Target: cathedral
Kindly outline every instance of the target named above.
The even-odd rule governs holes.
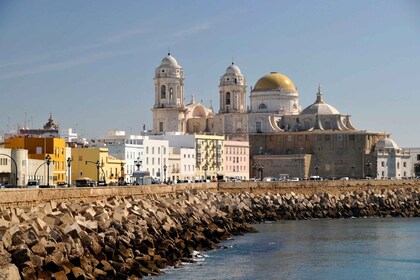
[[[376,177],[386,177],[390,174],[397,178],[411,176],[407,155],[395,145],[385,145],[388,149],[386,154],[393,155],[391,159],[384,160],[384,141],[388,143],[389,134],[372,132],[356,129],[351,122],[350,115],[342,114],[334,107],[325,102],[323,94],[319,85],[315,97],[315,102],[303,109],[299,101],[299,93],[293,82],[285,75],[275,72],[268,73],[259,79],[254,87],[250,86],[249,107],[247,103],[247,88],[246,79],[238,66],[232,63],[220,78],[219,89],[219,110],[215,114],[211,105],[208,109],[192,97],[190,102],[185,104],[184,91],[184,73],[182,68],[174,57],[169,53],[155,70],[155,103],[153,109],[153,133],[176,132],[180,134],[202,133],[224,135],[229,139],[249,141],[250,147],[251,177],[267,176],[308,178],[312,176],[322,176],[328,178],[349,177],[353,178]],[[388,165],[395,167],[392,171],[384,170],[383,166]],[[396,150],[388,151],[390,146]]]

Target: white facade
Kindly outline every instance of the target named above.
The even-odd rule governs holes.
[[[28,150],[22,149],[14,149],[0,148],[0,184],[10,184],[15,185],[17,180],[17,186],[26,186],[29,180],[35,179],[39,181],[40,184],[47,184],[47,166],[44,160],[28,159]],[[53,172],[53,167],[52,163],[49,167],[50,180],[52,180]]]
[[[194,178],[196,161],[195,160],[195,149],[193,148],[180,148],[180,170],[181,172],[180,179],[187,180],[193,180]]]
[[[389,138],[380,139],[375,146],[375,153],[377,157],[377,164],[376,162],[377,170],[377,178],[394,178],[398,179],[412,177],[413,175],[413,168],[410,153],[407,152],[399,148],[395,142]]]
[[[151,139],[145,135],[143,142],[144,148],[144,157],[143,166],[144,170],[149,171],[151,176],[163,182],[166,176],[167,179],[170,175],[168,172],[168,167],[169,161],[168,163],[169,153],[169,142],[166,140],[161,140]],[[166,166],[166,175],[165,173],[165,165]]]

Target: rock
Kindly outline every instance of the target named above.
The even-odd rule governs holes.
[[[12,264],[8,264],[6,265],[0,266],[0,280],[19,280],[21,279],[20,275],[19,270],[16,265]]]

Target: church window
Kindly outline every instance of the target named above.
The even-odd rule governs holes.
[[[163,85],[161,87],[161,97],[162,99],[166,99],[166,87],[167,86]]]
[[[237,84],[237,80],[236,77],[234,81],[235,83],[236,84]]]
[[[327,130],[331,129],[331,123],[328,121],[326,121],[324,125],[325,129]]]
[[[227,92],[226,97],[226,105],[230,105],[231,104],[230,100],[231,102],[231,97],[230,92]]]
[[[163,132],[163,122],[159,122],[159,132]]]
[[[256,131],[258,132],[262,132],[262,125],[261,121],[257,121],[256,124]]]
[[[400,163],[398,161],[397,165],[397,169],[400,169]]]
[[[385,166],[385,162],[383,160],[381,163],[381,167],[384,167]]]
[[[168,98],[173,99],[173,88],[170,88],[169,94],[170,92],[170,97]]]
[[[403,166],[404,168],[408,166],[407,165],[406,162],[403,162]]]
[[[259,109],[262,110],[268,109],[267,108],[267,106],[263,103],[262,103],[259,105]]]

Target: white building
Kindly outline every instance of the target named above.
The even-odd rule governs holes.
[[[412,177],[414,169],[413,168],[410,153],[400,149],[397,145],[391,138],[385,138],[378,141],[375,146],[375,152],[377,160],[376,167],[377,165],[377,169],[376,178],[396,178],[398,179]]]

